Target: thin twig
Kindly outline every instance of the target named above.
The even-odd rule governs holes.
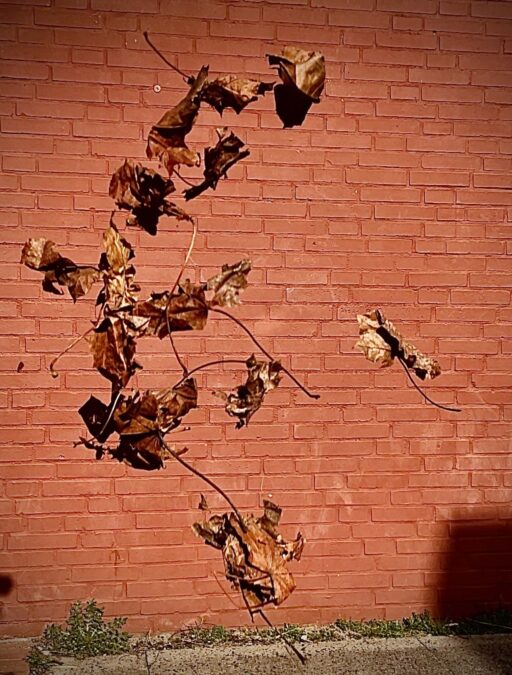
[[[397,357],[405,371],[407,376],[414,387],[422,396],[426,400],[437,408],[452,412],[461,412],[461,409],[445,406],[434,401],[421,389],[415,381],[410,373],[406,363],[404,362],[402,358]]]
[[[217,307],[210,307],[209,310],[225,315],[242,328],[260,350],[271,361],[275,361],[274,357],[266,350],[247,327],[238,319],[227,311]],[[281,364],[281,368],[304,393],[309,397],[313,399],[319,399],[320,395],[311,393],[288,369]]]
[[[113,398],[112,398],[108,415],[100,431],[95,437],[99,439],[103,434],[106,430],[113,416],[118,403],[122,395],[120,389]]]
[[[213,574],[215,579],[219,587],[223,593],[234,607],[238,610],[242,609],[236,604],[234,600],[229,594],[223,587],[221,584],[216,572],[214,569]]]
[[[280,633],[278,633],[279,638],[283,640],[283,641],[293,652],[299,659],[303,666],[306,662],[306,657],[283,635]],[[261,608],[252,613],[261,615],[261,616],[267,624],[270,627],[275,630],[275,627],[265,614]]]
[[[196,372],[210,366],[220,364],[229,363],[246,364],[246,361],[241,359],[219,359],[221,360],[216,360],[202,364],[192,369],[185,374],[173,387],[174,389],[180,385],[189,377]]]
[[[182,370],[184,377],[187,378],[189,373],[189,372],[186,366],[180,356],[175,345],[173,337],[171,332],[169,332],[169,338],[175,357],[179,364]]]
[[[195,468],[187,462],[167,444],[161,432],[158,432],[159,439],[163,447],[168,451],[170,455],[187,469],[209,485],[222,496],[231,507],[239,522],[241,527],[245,531],[246,527],[243,519],[239,511],[229,496],[215,483],[208,477]]]
[[[147,31],[143,31],[143,35],[147,43],[160,58],[170,67],[176,72],[182,76],[187,84],[193,84],[194,78],[188,75],[181,70],[175,65],[169,61],[151,41]]]
[[[175,167],[174,166],[173,173],[176,174],[183,182],[191,187],[196,187],[196,184],[193,183],[179,173]]]
[[[172,297],[174,292],[177,288],[193,250],[198,230],[197,222],[192,219],[193,229],[188,249],[183,263],[172,288],[169,293],[169,294],[165,309],[165,315],[166,325],[172,348],[179,363],[185,375],[187,371],[175,348],[171,334],[171,331],[169,315],[169,310]],[[158,332],[161,322],[161,317],[156,328],[156,332]]]
[[[58,377],[58,372],[54,368],[54,367],[58,360],[89,334],[94,331],[96,326],[93,326],[79,336],[74,340],[62,351],[50,362],[49,366],[49,370],[51,374],[54,378]]]
[[[179,273],[169,294],[169,298],[172,296],[178,285],[189,261],[194,247],[198,231],[197,221],[193,219],[192,221],[193,227],[191,238],[187,252]],[[166,307],[166,314],[168,310],[168,306]]]

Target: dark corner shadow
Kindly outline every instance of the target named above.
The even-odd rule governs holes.
[[[439,602],[438,615],[442,617],[459,618],[499,608],[507,608],[512,610],[512,521],[474,521],[455,521],[450,524],[450,542],[448,551],[444,557],[445,564],[439,590]]]
[[[472,638],[471,647],[485,658],[488,664],[498,670],[493,672],[512,673],[512,630],[510,626],[510,612],[512,608],[512,521],[468,521],[453,521],[450,525],[450,541],[442,575],[438,594],[439,604],[437,614],[441,618],[460,619],[473,617],[469,625],[474,624],[474,634],[485,630],[503,634],[494,636],[486,635]]]
[[[9,575],[1,574],[0,572],[0,596],[4,596],[9,594],[13,588],[14,584],[12,579]]]

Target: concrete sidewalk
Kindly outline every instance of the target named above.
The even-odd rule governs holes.
[[[275,675],[327,675],[331,674],[350,675],[512,675],[512,635],[498,636],[452,637],[364,638],[360,639],[348,638],[337,641],[299,645],[308,660],[304,667],[283,644],[263,645],[243,645],[158,651],[149,651],[147,655],[133,656],[99,657],[82,661],[64,658],[61,665],[52,667],[52,675]],[[17,656],[22,658],[26,650],[27,641],[0,641],[0,654],[8,642],[11,659],[16,653],[16,642],[23,650],[23,655],[19,650]],[[3,675],[27,673],[27,669],[18,661],[17,667],[12,660],[10,670],[0,670]]]

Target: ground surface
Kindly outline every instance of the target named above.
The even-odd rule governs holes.
[[[307,675],[337,673],[347,675],[496,675],[510,675],[512,671],[512,635],[500,636],[457,637],[385,638],[360,639],[348,638],[339,641],[300,645],[308,660],[303,668],[293,655],[289,655],[285,646],[281,644],[274,645],[206,647],[147,652],[148,669],[144,655],[134,656],[100,657],[83,661],[62,658],[62,664],[53,668],[52,675],[162,675],[191,675],[196,674],[221,675],[290,675],[294,674]],[[18,675],[28,672],[21,660],[27,650],[27,640],[5,640],[0,643],[0,673]]]

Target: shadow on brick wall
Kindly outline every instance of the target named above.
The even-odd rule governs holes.
[[[460,521],[450,524],[450,546],[445,559],[445,571],[442,577],[439,590],[439,616],[457,618],[500,607],[512,608],[512,521]]]

